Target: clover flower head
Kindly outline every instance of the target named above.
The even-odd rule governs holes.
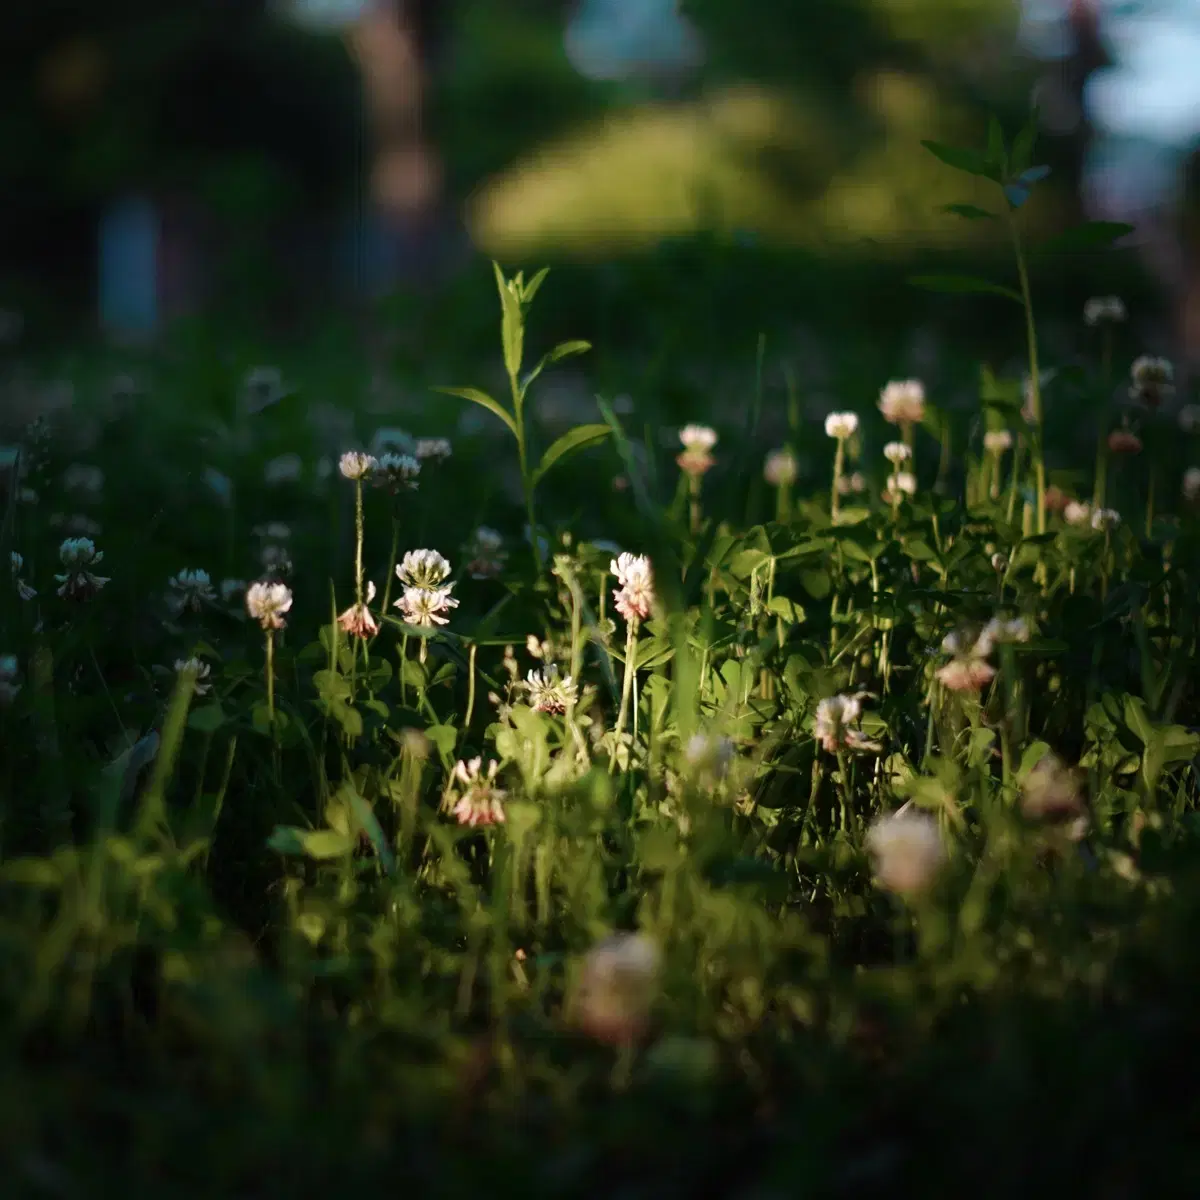
[[[610,571],[616,576],[619,587],[613,592],[614,606],[627,622],[646,619],[651,613],[655,598],[651,563],[648,557],[625,552],[610,562]]]
[[[282,630],[286,625],[285,614],[292,608],[293,596],[291,589],[280,581],[261,580],[250,585],[246,593],[245,600],[247,611],[252,618],[258,621],[264,631]]]
[[[340,614],[337,619],[339,625],[348,635],[360,638],[372,637],[378,633],[379,627],[375,618],[371,613],[368,606],[375,599],[376,589],[374,582],[368,580],[364,602],[352,606]]]
[[[898,425],[916,425],[923,419],[925,410],[925,392],[923,382],[915,379],[890,381],[881,391],[878,406],[881,413],[888,423]]]
[[[790,449],[784,448],[771,451],[766,457],[763,470],[764,478],[769,485],[777,487],[789,486],[795,482],[798,476],[799,468],[796,458]]]
[[[826,417],[824,428],[827,436],[839,441],[843,441],[853,436],[857,431],[859,422],[857,414],[850,412],[833,412]]]
[[[892,441],[885,445],[883,452],[884,456],[893,466],[898,468],[912,457],[912,451],[904,442]]]
[[[557,715],[561,715],[577,702],[578,695],[577,686],[570,674],[560,678],[557,666],[550,664],[539,670],[531,670],[526,677],[525,686],[529,693],[530,705],[534,711]]]
[[[490,760],[487,769],[483,769],[481,756],[467,761],[458,760],[452,774],[449,798],[454,801],[451,811],[459,824],[474,827],[503,823],[505,819],[503,803],[506,793],[495,783],[500,763]]]
[[[444,584],[450,573],[451,567],[449,561],[436,550],[420,549],[407,552],[396,569],[396,576],[405,587],[414,588],[439,588]]]
[[[946,859],[946,850],[935,820],[927,814],[917,811],[902,811],[877,818],[868,831],[865,843],[873,859],[877,882],[885,889],[903,897],[918,896],[929,888]]]
[[[371,475],[378,465],[377,460],[373,456],[362,451],[351,450],[342,454],[339,461],[339,472],[347,479],[353,481],[361,481]]]
[[[211,684],[207,682],[211,674],[211,666],[194,656],[184,660],[175,660],[175,670],[178,675],[191,674],[194,694],[201,697],[211,691]]]
[[[447,625],[450,619],[442,614],[459,606],[459,601],[451,595],[450,587],[439,588],[411,587],[405,588],[400,598],[394,602],[394,607],[399,608],[406,623],[416,626],[431,628],[435,625]]]
[[[168,580],[168,605],[175,614],[179,615],[186,611],[200,612],[206,606],[216,600],[216,594],[207,570],[187,568],[181,570]]]
[[[1085,324],[1091,327],[1095,327],[1104,324],[1114,324],[1123,322],[1126,318],[1126,310],[1123,301],[1117,296],[1092,297],[1086,301],[1083,313]]]

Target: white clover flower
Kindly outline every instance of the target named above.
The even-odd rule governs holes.
[[[608,1045],[629,1045],[645,1032],[656,992],[661,965],[661,954],[655,942],[641,934],[617,933],[596,944],[585,957],[574,991],[574,1007],[580,1027],[593,1039]]]
[[[459,606],[459,601],[451,595],[450,588],[406,587],[401,597],[394,602],[394,606],[400,609],[405,622],[411,625],[425,627],[448,624],[449,619],[441,614]]]
[[[1118,297],[1114,296],[1092,297],[1086,301],[1083,313],[1085,324],[1092,327],[1107,323],[1120,323],[1126,320],[1126,311],[1123,301]]]
[[[11,554],[11,570],[16,590],[20,599],[26,602],[37,597],[37,591],[24,580],[21,575],[24,565],[24,557],[14,550]]]
[[[892,441],[885,445],[883,452],[885,458],[895,467],[899,467],[912,457],[912,449],[902,442]]]
[[[790,449],[784,448],[771,451],[766,457],[763,470],[764,478],[769,484],[776,487],[789,486],[795,482],[798,476],[799,468],[795,456]]]
[[[415,491],[419,489],[420,460],[410,455],[391,452],[386,452],[378,458],[375,476],[375,483],[395,494],[403,491]]]
[[[860,472],[856,471],[848,475],[842,475],[838,481],[838,489],[839,495],[855,495],[864,493],[867,487],[865,476]]]
[[[353,481],[360,481],[371,475],[378,465],[377,461],[373,456],[360,451],[348,451],[343,453],[339,461],[339,472],[347,479]]]
[[[679,439],[685,450],[703,453],[711,451],[715,446],[718,440],[718,434],[710,427],[697,424],[687,424],[679,432]]]
[[[814,736],[823,749],[832,754],[845,750],[856,752],[879,752],[882,748],[880,743],[870,740],[857,726],[861,719],[861,695],[839,695],[819,701],[814,722]]]
[[[292,453],[285,453],[273,458],[266,463],[264,469],[264,482],[271,486],[298,481],[301,477],[303,472],[303,462],[299,455]]]
[[[850,412],[833,412],[826,417],[824,428],[827,436],[836,440],[843,441],[853,436],[857,430],[859,422],[857,414]]]
[[[1143,403],[1152,408],[1156,408],[1164,401],[1175,394],[1173,364],[1165,358],[1143,355],[1134,361],[1131,368],[1131,378],[1130,397],[1134,400]]]
[[[286,624],[284,615],[292,608],[293,596],[291,589],[281,582],[263,580],[251,584],[246,593],[245,600],[247,611],[251,617],[259,622],[264,631],[281,630]]]
[[[367,606],[375,599],[376,589],[374,582],[368,581],[364,602],[352,606],[339,615],[337,620],[342,629],[349,635],[360,638],[372,637],[378,633],[379,625]]]
[[[168,605],[177,616],[188,610],[199,612],[207,605],[215,601],[216,595],[209,573],[201,569],[182,569],[168,581]]]
[[[414,449],[415,457],[422,462],[429,459],[442,463],[452,455],[452,444],[447,438],[421,438],[416,441]]]
[[[915,494],[917,489],[917,481],[913,472],[901,471],[889,476],[886,481],[883,497],[889,503],[903,496],[911,496]]]
[[[1000,574],[1007,570],[1009,563],[1009,559],[1002,552],[994,552],[990,560],[993,570]]]
[[[450,573],[451,567],[449,561],[436,550],[421,549],[407,552],[396,569],[396,576],[405,587],[420,588],[438,588],[444,584]]]
[[[12,704],[21,689],[21,685],[18,681],[19,673],[19,663],[16,655],[4,654],[0,656],[0,707],[6,707]]]
[[[1182,491],[1185,499],[1193,502],[1200,498],[1200,467],[1192,466],[1185,471],[1182,481]]]
[[[648,557],[625,552],[610,562],[610,571],[616,576],[619,587],[613,591],[614,605],[619,613],[628,622],[647,619],[653,608],[655,596],[651,563]]]
[[[988,621],[981,632],[976,645],[977,651],[987,655],[996,644],[1026,643],[1030,640],[1031,632],[1028,622],[1023,617],[1009,618],[996,617]]]
[[[91,464],[75,463],[67,467],[64,472],[62,482],[64,489],[69,492],[78,492],[90,497],[96,497],[103,489],[105,475],[102,469]]]
[[[1022,786],[1021,806],[1025,816],[1035,820],[1051,820],[1057,822],[1074,821],[1086,813],[1079,775],[1071,770],[1054,754],[1047,754],[1036,765],[1026,778]]]
[[[452,774],[452,790],[447,794],[454,802],[450,811],[460,824],[472,827],[505,822],[503,803],[506,793],[495,783],[500,764],[494,760],[489,761],[486,771],[482,770],[482,757],[476,757],[468,761],[458,760]],[[457,790],[460,786],[463,790],[460,795]]]
[[[59,596],[74,599],[86,599],[95,595],[111,579],[94,574],[89,568],[103,561],[104,553],[97,551],[93,542],[87,537],[65,539],[59,549],[59,557],[67,572],[54,576],[59,585],[57,592]]]
[[[918,811],[901,812],[878,817],[867,832],[866,844],[873,859],[877,882],[885,889],[903,897],[913,897],[925,892],[934,881],[947,856],[936,821],[927,814]]]
[[[1092,518],[1092,506],[1089,502],[1069,501],[1063,511],[1064,520],[1069,524],[1075,526],[1090,525]]]
[[[941,651],[953,657],[935,672],[935,678],[951,691],[977,693],[994,679],[996,670],[987,660],[995,646],[986,629],[975,636],[965,630],[955,630],[945,636]]]
[[[196,657],[192,657],[186,660],[176,660],[175,667],[177,674],[191,673],[193,681],[193,688],[195,695],[201,696],[211,692],[211,685],[207,681],[211,673],[211,667]]]
[[[917,379],[890,381],[881,391],[878,406],[881,413],[888,423],[902,426],[918,424],[923,418],[925,410],[925,393],[923,383]]]
[[[1091,517],[1092,528],[1097,531],[1106,532],[1113,530],[1120,524],[1121,518],[1119,513],[1112,509],[1101,508],[1095,511]]]
[[[466,570],[469,576],[474,579],[483,579],[496,578],[502,573],[508,554],[503,548],[503,537],[499,532],[488,527],[482,526],[475,530],[470,541],[464,549],[464,554],[467,559]]]
[[[282,373],[275,367],[264,366],[251,369],[243,379],[241,391],[241,401],[243,409],[250,414],[255,414],[279,402],[285,395]]]
[[[578,699],[577,685],[569,674],[560,679],[557,666],[551,664],[539,670],[531,670],[526,677],[525,686],[529,693],[530,705],[534,711],[557,715],[563,715]]]
[[[1013,442],[1012,433],[1006,429],[988,431],[984,434],[983,441],[985,450],[989,453],[998,456],[1011,449]]]

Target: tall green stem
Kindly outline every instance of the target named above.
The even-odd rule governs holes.
[[[617,758],[617,750],[624,727],[634,680],[638,619],[634,617],[628,621],[621,698],[614,736],[613,756],[610,762],[610,773],[615,769]]]
[[[1045,472],[1042,401],[1040,387],[1040,374],[1036,330],[1026,261],[1018,230],[1011,209],[1007,209],[1007,219],[1015,255],[1026,322],[1026,333],[1030,372],[1030,390],[1034,419],[1034,444],[1032,448],[1035,473],[1036,499],[1036,526],[1038,534],[1046,532]]]

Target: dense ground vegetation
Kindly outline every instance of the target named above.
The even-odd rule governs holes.
[[[553,280],[499,272],[501,390],[449,378],[435,405],[384,395],[385,418],[326,403],[278,370],[188,360],[89,390],[25,430],[7,456],[1,546],[13,576],[0,595],[0,1079],[0,1131],[12,1195],[309,1196],[364,1187],[557,1195],[1015,1195],[1040,1185],[1116,1198],[1196,1186],[1191,1066],[1200,702],[1191,671],[1200,632],[1199,411],[1177,390],[1171,365],[1130,345],[1120,300],[1089,301],[1063,361],[1039,362],[1029,293],[962,279],[926,285],[1002,292],[1030,314],[1027,374],[981,373],[970,410],[944,408],[919,379],[879,379],[815,421],[790,369],[775,387],[764,346],[741,408],[665,429],[654,394],[586,396],[584,421],[551,431],[538,398],[584,341],[532,354]],[[935,151],[1004,187],[1010,218],[1034,181],[998,140],[985,156]],[[14,371],[7,394],[39,386]]]

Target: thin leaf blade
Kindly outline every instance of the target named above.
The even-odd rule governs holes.
[[[533,480],[535,487],[549,470],[563,459],[583,449],[596,444],[610,436],[613,431],[608,424],[589,424],[577,426],[570,430],[559,438],[547,449],[533,475]]]
[[[517,430],[515,422],[512,416],[501,404],[479,389],[471,387],[437,387],[432,390],[440,393],[472,401],[491,412],[502,420],[512,433],[517,437]]]

